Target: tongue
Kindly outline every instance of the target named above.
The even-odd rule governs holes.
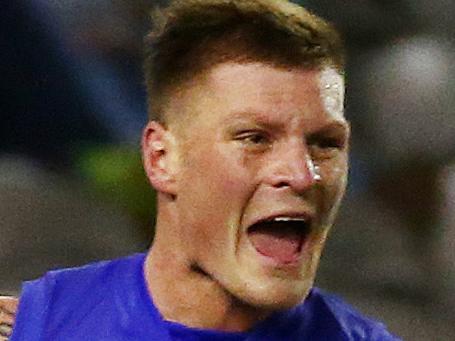
[[[249,232],[249,237],[251,242],[258,252],[266,256],[274,259],[280,263],[290,263],[295,262],[298,258],[302,237],[295,229],[285,226],[275,226],[280,224],[273,224],[274,226],[269,226],[270,224],[257,227]]]

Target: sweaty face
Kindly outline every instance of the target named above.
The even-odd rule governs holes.
[[[197,266],[239,300],[255,306],[273,309],[293,306],[305,298],[312,286],[321,252],[345,188],[347,169],[347,150],[349,130],[343,114],[343,79],[333,70],[284,69],[257,63],[244,64],[224,63],[209,70],[184,91],[178,93],[171,103],[169,109],[186,118],[180,123],[171,123],[170,130],[177,139],[177,182],[176,205],[177,232],[184,246],[182,253],[191,264]]]

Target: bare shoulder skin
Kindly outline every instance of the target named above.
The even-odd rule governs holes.
[[[15,320],[15,315],[17,310],[19,299],[16,297],[4,296],[0,296],[0,341],[8,340],[8,339],[12,332],[13,327]]]

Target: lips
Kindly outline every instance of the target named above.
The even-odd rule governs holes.
[[[258,253],[270,258],[279,264],[286,265],[298,262],[305,241],[311,230],[311,220],[307,217],[278,216],[261,220],[255,223],[248,228],[248,236],[251,243]]]

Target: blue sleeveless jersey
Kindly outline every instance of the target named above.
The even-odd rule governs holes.
[[[144,254],[138,254],[122,259],[91,264],[83,267],[49,272],[43,278],[24,284],[11,341],[25,341],[50,340],[54,341],[85,340],[154,340],[167,341],[174,340],[197,341],[261,341],[306,340],[313,341],[360,340],[377,341],[398,340],[386,331],[383,325],[372,320],[362,317],[359,313],[336,297],[314,288],[306,299],[304,303],[292,309],[275,313],[248,332],[242,333],[231,333],[190,328],[179,324],[165,321],[155,307],[147,290],[143,274]]]

